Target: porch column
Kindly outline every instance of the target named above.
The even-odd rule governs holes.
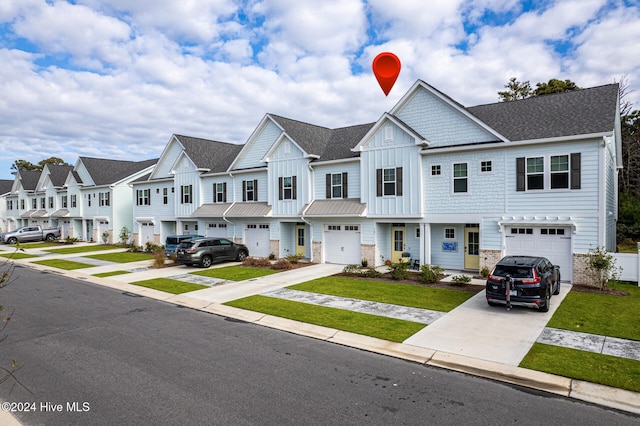
[[[420,225],[421,229],[420,258],[420,264],[431,264],[431,228],[430,223],[423,223]]]

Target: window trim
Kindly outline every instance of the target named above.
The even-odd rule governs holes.
[[[461,163],[452,163],[452,186],[451,188],[452,194],[458,195],[463,194],[469,194],[469,162],[463,162]],[[463,164],[465,167],[465,176],[456,176],[456,166],[462,166]],[[464,180],[465,184],[465,191],[456,191],[456,181],[461,181]]]
[[[431,169],[430,176],[433,177],[438,177],[442,176],[442,165],[440,164],[433,164],[431,165]],[[434,172],[438,171],[437,172],[437,173]]]
[[[479,166],[479,170],[481,174],[489,174],[494,173],[493,162],[493,160],[481,160]],[[490,170],[483,170],[483,167],[486,165],[483,163],[488,163],[489,169]]]
[[[140,189],[136,191],[136,205],[139,206],[143,206],[150,205],[150,189]]]
[[[227,201],[227,183],[225,182],[214,182],[213,185],[213,203],[226,203]],[[218,186],[221,186],[220,190],[218,190]]]
[[[181,185],[181,204],[193,204],[193,185]]]
[[[258,182],[257,178],[252,180],[242,180],[242,202],[258,202]],[[252,189],[248,189],[248,183],[251,183],[253,187]],[[249,199],[249,194],[252,194],[252,199]]]
[[[348,172],[340,172],[338,173],[325,173],[325,199],[344,199],[348,198]],[[340,176],[340,184],[333,184],[333,176]],[[339,188],[340,192],[340,196],[334,196],[333,190]]]
[[[403,174],[402,167],[386,167],[382,168],[376,169],[376,197],[398,197],[403,195]],[[395,172],[395,194],[384,194],[384,170],[391,170],[392,168]]]
[[[296,200],[297,198],[297,176],[280,176],[278,179],[278,184],[279,200],[283,200],[287,201]],[[286,179],[290,179],[290,186],[285,187],[284,183]],[[291,190],[290,197],[285,197],[285,190]]]
[[[443,230],[443,238],[446,240],[455,240],[456,238],[456,228],[454,227],[445,227]],[[447,231],[451,231],[451,236],[447,236]]]

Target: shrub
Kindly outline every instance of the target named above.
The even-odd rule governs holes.
[[[120,231],[119,236],[121,244],[125,245],[128,243],[131,236],[131,233],[129,229],[125,226]]]
[[[270,253],[268,257],[269,260],[275,260],[275,256],[276,257],[274,253]]]
[[[437,265],[423,264],[420,269],[419,280],[424,283],[434,284],[440,282],[440,276],[445,270]]]
[[[271,261],[269,259],[262,257],[259,258],[255,257],[247,257],[242,261],[243,266],[260,267],[271,267],[272,265]]]
[[[597,248],[589,250],[590,258],[589,256],[588,266],[589,270],[594,274],[594,279],[598,284],[601,289],[605,289],[607,287],[609,280],[617,280],[621,272],[622,268],[617,266],[615,257],[611,254],[603,247],[597,247]]]
[[[364,258],[361,261],[361,266],[365,268],[368,266],[368,260]]]
[[[275,270],[285,270],[292,269],[292,265],[290,261],[286,258],[282,258],[278,260],[270,267]]]
[[[382,273],[375,269],[368,269],[364,274],[365,277],[370,278],[377,278],[381,277]]]
[[[166,259],[166,255],[163,246],[156,245],[152,245],[154,246],[152,250],[153,256],[153,264],[152,264],[154,268],[161,268],[165,263]]]
[[[303,257],[298,255],[292,254],[293,255],[289,255],[285,258],[292,264],[297,264],[301,258]]]
[[[343,269],[343,273],[345,274],[352,275],[360,275],[361,273],[357,265],[353,264],[348,264],[350,265],[346,265]]]
[[[102,234],[102,238],[103,244],[107,244],[109,237],[109,233],[108,231],[104,231]]]
[[[407,278],[409,274],[408,267],[409,269],[409,263],[403,262],[398,262],[396,263],[392,263],[389,266],[390,272],[392,279],[397,280],[403,280]]]
[[[467,275],[461,275],[463,274],[459,275],[456,275],[452,277],[452,284],[455,285],[462,285],[469,284],[471,281],[471,277]]]
[[[149,241],[145,243],[144,247],[144,251],[148,253],[154,253],[158,250],[164,250],[164,246],[155,244]]]
[[[487,278],[490,272],[489,268],[485,266],[485,267],[482,268],[480,272],[482,277]]]
[[[67,244],[72,244],[79,241],[78,238],[72,237],[66,237],[64,241],[66,245]]]

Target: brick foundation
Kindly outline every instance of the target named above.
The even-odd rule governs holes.
[[[594,272],[589,269],[589,260],[590,254],[583,254],[573,253],[573,276],[572,283],[577,284],[593,286],[598,286],[598,283],[594,276]],[[561,274],[562,276],[562,269]]]
[[[376,266],[375,257],[375,253],[376,249],[375,245],[369,244],[362,244],[361,247],[361,258],[366,260],[368,262],[368,266]]]
[[[270,240],[270,254],[273,253],[277,259],[278,257],[279,259],[280,245],[280,241],[278,240]]]
[[[312,244],[312,261],[315,263],[323,263],[322,246],[322,242],[318,242],[314,241]]]
[[[485,267],[491,270],[495,265],[503,256],[502,250],[481,249],[479,254],[480,254],[479,268],[481,270]]]

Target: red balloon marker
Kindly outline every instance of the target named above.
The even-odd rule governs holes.
[[[379,84],[386,96],[387,96],[398,78],[401,68],[401,64],[399,58],[394,54],[390,52],[384,52],[377,55],[373,60],[372,67],[374,74]]]

